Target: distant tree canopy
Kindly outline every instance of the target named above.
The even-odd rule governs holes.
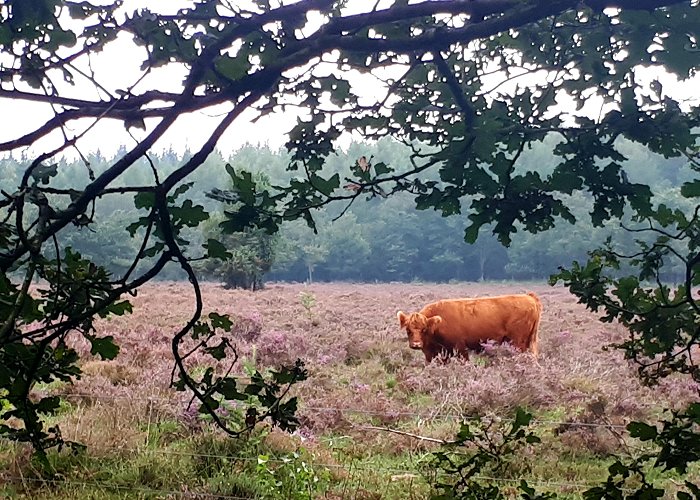
[[[203,234],[210,250],[214,245],[221,245],[218,251],[221,256],[205,260],[199,267],[205,275],[219,279],[228,288],[239,288],[257,290],[263,287],[263,281],[265,273],[269,272],[274,262],[275,244],[274,236],[260,228],[245,227],[234,231],[229,231],[231,212],[224,211],[221,215],[212,217],[204,223]],[[248,172],[251,181],[254,180],[258,189],[269,187],[269,177],[263,172],[258,172],[254,175]],[[210,195],[214,197],[226,197],[219,189],[215,188]],[[237,202],[234,198],[231,202],[234,212],[237,207]],[[231,167],[227,166],[231,173]]]
[[[588,216],[592,198],[583,192],[570,196],[566,203],[577,219],[575,226],[565,222],[544,233],[515,235],[510,247],[503,247],[485,226],[475,244],[465,245],[462,234],[468,222],[458,217],[444,217],[432,210],[415,210],[413,199],[406,193],[354,204],[339,218],[344,206],[337,204],[324,206],[314,213],[317,234],[302,221],[285,222],[274,236],[258,228],[227,234],[221,226],[225,211],[236,210],[234,205],[219,202],[205,195],[227,186],[228,175],[223,167],[224,163],[250,168],[254,177],[264,174],[266,181],[258,186],[283,185],[294,175],[285,169],[290,156],[283,151],[273,151],[265,147],[246,146],[226,158],[213,153],[194,179],[189,194],[194,203],[203,205],[210,218],[188,232],[186,237],[194,249],[212,239],[222,243],[231,256],[225,259],[213,258],[196,263],[195,270],[206,279],[221,282],[230,287],[257,288],[265,281],[413,281],[542,280],[574,260],[583,261],[591,248],[602,245],[612,235],[619,251],[631,253],[636,250],[633,234],[621,231],[619,221],[609,221],[601,227],[594,227]],[[139,218],[139,212],[128,197],[114,197],[96,206],[95,223],[87,227],[68,227],[58,238],[61,246],[70,246],[91,260],[100,262],[113,274],[122,273],[131,262],[125,257],[137,251],[138,239],[125,238],[128,221]],[[654,200],[692,212],[692,203],[680,194],[680,186],[690,179],[682,163],[656,155],[640,162],[634,160],[643,147],[626,151],[630,159],[623,164],[630,179],[637,179],[653,170],[655,177]],[[374,144],[352,143],[348,150],[338,152],[326,168],[335,174],[362,154],[389,163],[407,161],[412,149],[389,139]],[[533,171],[544,175],[553,145],[539,144],[525,153],[524,160]],[[60,184],[81,172],[84,167],[79,160],[61,166],[53,182]],[[178,154],[151,156],[159,171],[172,171],[183,158]],[[677,264],[664,266],[664,281],[682,281],[684,268]],[[89,156],[91,166],[97,174],[109,167],[115,158]],[[0,159],[0,169],[19,171],[21,159]],[[164,279],[183,279],[177,267],[172,265],[158,275]],[[136,169],[125,175],[126,184],[137,184],[140,173]],[[0,178],[0,189],[12,190],[12,179]],[[254,158],[265,158],[265,165],[255,165]],[[629,213],[622,218],[624,224],[632,224]]]
[[[640,158],[655,154],[680,160],[698,172],[698,100],[684,99],[673,81],[697,77],[700,6],[690,0],[548,0],[396,1],[309,0],[297,3],[211,0],[128,12],[119,2],[2,0],[0,4],[0,98],[33,105],[30,124],[4,129],[0,152],[31,147],[11,189],[2,193],[0,224],[0,387],[7,402],[1,418],[17,417],[24,426],[1,425],[0,432],[43,449],[61,443],[58,429],[44,429],[39,415],[55,412],[59,402],[51,398],[29,398],[35,383],[70,379],[80,373],[77,356],[65,342],[70,335],[83,335],[100,355],[110,358],[118,354],[114,339],[94,336],[94,318],[128,312],[131,305],[122,298],[175,263],[193,284],[193,317],[173,338],[177,388],[190,389],[217,423],[234,435],[246,429],[228,427],[214,412],[222,399],[245,399],[257,393],[260,406],[249,407],[246,424],[268,417],[286,427],[293,427],[293,401],[277,404],[286,384],[306,375],[299,365],[264,385],[257,382],[244,397],[234,379],[208,371],[200,380],[185,369],[183,339],[193,335],[215,360],[226,354],[229,344],[210,345],[229,320],[212,312],[204,319],[193,259],[225,257],[225,246],[211,241],[192,249],[187,235],[210,215],[186,196],[190,179],[204,164],[225,131],[255,117],[293,111],[299,116],[286,144],[294,177],[285,185],[261,188],[240,168],[229,169],[233,190],[212,195],[232,204],[224,222],[230,232],[252,227],[274,233],[283,222],[301,219],[314,228],[316,209],[334,202],[356,204],[358,199],[410,194],[418,209],[434,209],[443,215],[464,215],[466,241],[475,242],[481,228],[488,228],[504,244],[512,243],[515,232],[541,233],[561,221],[576,222],[576,193],[584,193],[591,206],[584,210],[595,227],[622,216],[627,206],[635,234],[650,233],[653,243],[642,242],[629,259],[610,245],[558,276],[594,310],[604,308],[607,320],[617,319],[630,327],[630,341],[621,346],[649,380],[680,371],[700,381],[700,372],[690,354],[698,340],[699,307],[692,290],[700,284],[698,209],[687,211],[652,202],[651,178],[632,179],[623,168],[631,144],[643,148]],[[129,264],[112,276],[97,262],[69,250],[59,237],[72,225],[87,228],[98,223],[96,206],[120,196],[130,197],[141,214],[125,226],[138,243]],[[80,145],[106,121],[119,122],[134,139],[106,169],[97,175],[86,160],[83,174],[58,187],[59,155],[70,150],[87,159]],[[184,115],[202,111],[220,117],[209,138],[170,171],[160,171],[152,161],[159,142]],[[340,139],[349,132],[371,140],[391,136],[413,149],[407,160],[393,164],[362,154],[334,173],[326,167]],[[102,52],[125,41],[138,47],[137,55],[124,58],[118,73],[134,76],[128,85],[116,87],[97,65]],[[537,171],[523,159],[530,146],[551,140],[552,154]],[[661,269],[675,262],[682,267],[683,284],[670,288],[660,280]],[[681,184],[681,196],[694,201],[700,194],[700,180],[693,176]],[[324,250],[309,248],[306,266],[310,274]],[[125,184],[126,173],[145,163],[139,183]],[[35,277],[48,284],[37,291],[30,286]],[[448,263],[455,257],[447,250],[439,258]],[[637,269],[618,277],[625,264]],[[184,77],[174,83],[170,68]],[[359,252],[367,246],[352,240]]]

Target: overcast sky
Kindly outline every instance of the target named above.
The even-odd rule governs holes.
[[[217,146],[225,155],[245,144],[266,144],[275,149],[283,146],[287,139],[286,134],[296,123],[296,114],[292,111],[267,116],[254,123],[250,122],[257,114],[251,109],[238,118],[222,137]],[[92,58],[92,68],[102,84],[111,91],[128,88],[140,77],[138,67],[145,55],[145,49],[135,46],[129,36],[121,36],[118,40],[108,45],[106,49]],[[155,146],[155,150],[171,148],[181,153],[187,147],[194,151],[209,137],[221,118],[220,114],[231,110],[230,105],[219,108],[183,115]],[[32,131],[52,117],[51,109],[44,104],[0,98],[0,116],[11,117],[12,127],[0,126],[0,141],[10,140]],[[93,151],[99,149],[106,154],[114,153],[121,145],[131,146],[135,144],[121,122],[110,120],[101,120],[88,135],[78,142],[82,151]],[[150,88],[179,92],[186,70],[181,67],[158,68],[133,89],[135,94]],[[163,14],[174,14],[181,8],[193,5],[192,0],[124,0],[120,15],[145,7]],[[72,88],[61,85],[60,90],[63,96],[97,99],[105,97],[84,81]],[[365,0],[349,0],[347,11],[352,13],[370,9],[377,2]],[[36,152],[60,145],[62,138],[59,133],[50,140],[41,140],[31,151]],[[93,120],[81,120],[69,123],[70,128],[76,135],[92,124]],[[311,13],[305,31],[314,31],[320,24],[320,15]],[[230,2],[240,8],[253,8],[251,0],[237,0]],[[146,136],[145,131],[131,127],[130,131],[137,139]],[[389,0],[380,0],[379,7],[388,4]],[[158,120],[151,120],[151,126]],[[84,63],[81,68],[88,69]]]
[[[119,40],[93,59],[93,68],[105,86],[110,90],[127,88],[139,77],[133,62],[142,60],[143,49],[136,47],[128,40]],[[256,124],[251,124],[250,119],[255,115],[251,112],[237,120],[222,138],[218,147],[223,151],[231,151],[246,143],[267,143],[274,149],[284,144],[285,133],[294,122],[293,118],[285,119],[279,117],[262,119]],[[193,149],[207,139],[219,120],[218,114],[228,110],[228,107],[183,115],[157,145],[156,149],[166,149],[170,147],[181,152],[188,146]],[[0,141],[11,139],[31,131],[51,117],[51,110],[44,104],[6,99],[0,99],[0,115],[12,123],[11,127],[3,126],[0,130]],[[101,120],[90,134],[80,141],[81,148],[87,150],[99,149],[108,154],[114,152],[121,145],[133,145],[134,141],[126,132],[122,123],[114,120]],[[182,82],[185,72],[184,68],[164,68],[145,80],[133,92],[145,91],[151,84],[162,90],[164,86],[174,91],[178,90],[177,83]],[[90,84],[78,84],[79,90],[77,94],[85,98],[95,98],[99,96]],[[92,119],[70,122],[69,127],[76,134],[92,123]],[[145,136],[144,130],[132,128],[131,133],[138,138]],[[41,141],[41,145],[57,145],[55,137],[53,141]],[[64,95],[76,95],[72,90]]]
[[[253,124],[251,120],[256,114],[251,110],[236,120],[219,142],[218,148],[226,155],[246,143],[267,144],[273,148],[281,147],[286,141],[286,132],[294,125],[295,117],[292,113],[271,115]],[[144,57],[145,49],[135,46],[129,37],[123,36],[92,59],[92,68],[102,84],[111,91],[127,88],[139,78],[138,66]],[[215,109],[183,115],[156,146],[155,150],[172,148],[181,153],[186,147],[196,150],[210,135],[220,118],[219,114],[230,110],[230,105]],[[0,98],[0,115],[5,119],[0,131],[0,141],[16,138],[31,131],[51,117],[51,111],[46,105]],[[85,152],[100,149],[105,155],[113,154],[120,145],[132,146],[135,142],[126,132],[122,123],[111,120],[102,120],[95,127],[80,143],[81,150]],[[160,68],[146,77],[133,91],[138,94],[149,88],[178,91],[186,70],[180,67]],[[649,80],[654,77],[662,79],[667,90],[671,90],[678,97],[698,100],[697,85],[675,86],[670,75],[656,74],[654,70],[639,73]],[[146,5],[153,9],[172,13],[180,6],[191,3],[177,0],[126,0],[123,9],[127,11]],[[72,88],[64,86],[60,88],[63,95],[87,98],[104,98],[91,85],[82,83]],[[60,143],[61,137],[57,135],[50,141],[44,140],[37,144],[35,152]],[[69,125],[74,134],[79,133],[93,121],[81,120]],[[588,114],[597,115],[601,106],[592,99],[585,110]],[[375,4],[366,0],[357,0],[349,5],[361,6],[366,9]],[[131,131],[137,139],[145,136],[147,132],[132,127]],[[312,30],[319,24],[312,19],[308,28]],[[371,92],[372,85],[361,85],[365,92]],[[700,84],[700,78],[695,78],[695,84]],[[81,68],[87,69],[84,63]]]
[[[145,49],[135,46],[128,36],[123,36],[92,59],[92,67],[102,84],[111,91],[127,88],[139,78],[138,66],[144,58]],[[286,132],[295,124],[295,117],[291,115],[262,118],[254,125],[250,121],[256,114],[252,111],[241,116],[228,130],[219,143],[218,148],[226,154],[246,143],[267,144],[274,148],[282,147],[286,140]],[[207,139],[220,119],[219,114],[231,109],[227,107],[183,115],[171,128],[154,149],[172,148],[181,152],[187,147],[194,150]],[[44,104],[0,98],[0,114],[5,122],[0,129],[0,141],[14,139],[33,130],[52,117],[52,111]],[[113,153],[121,145],[133,145],[134,141],[125,130],[122,123],[112,120],[101,120],[88,135],[79,142],[82,151],[90,151],[99,149],[107,154]],[[170,67],[157,69],[134,89],[134,93],[142,92],[150,87],[162,90],[178,91],[186,73],[184,68]],[[163,13],[172,13],[193,2],[177,0],[125,0],[121,12],[129,12],[145,6]],[[61,95],[94,99],[105,97],[84,81],[73,87],[61,86]],[[92,119],[71,122],[69,128],[76,134],[92,123]],[[34,152],[59,144],[61,136],[54,136],[52,140],[41,140]],[[132,127],[131,132],[137,138],[145,137],[146,132]],[[238,0],[234,4],[241,6],[245,3]],[[80,68],[87,69],[84,63]]]

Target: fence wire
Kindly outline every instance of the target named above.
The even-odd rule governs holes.
[[[0,474],[0,481],[18,483],[26,486],[28,482],[36,485],[54,488],[60,486],[65,486],[84,489],[91,488],[149,495],[155,494],[188,498],[211,498],[231,500],[241,500],[250,499],[249,496],[240,496],[202,491],[188,491],[128,485],[103,481],[84,481],[68,479],[35,478],[5,474]],[[499,484],[519,485],[522,480],[526,480],[529,486],[541,488],[554,488],[571,492],[582,492],[599,483],[582,481],[568,482],[542,480],[522,477],[518,478],[506,478],[480,475],[472,477],[474,480]],[[396,471],[397,475],[403,475],[405,479],[422,481],[422,477],[414,471]],[[342,467],[347,471],[356,471],[363,472],[367,469],[353,467]],[[352,475],[343,483],[350,483],[358,479],[366,479]],[[375,468],[371,470],[391,472],[395,469]],[[317,467],[328,467],[328,464],[313,464]],[[622,491],[630,492],[634,490],[626,489]]]
[[[124,485],[99,481],[84,481],[38,478],[31,478],[20,476],[15,476],[4,474],[0,474],[0,480],[9,481],[25,484],[28,483],[37,483],[46,487],[69,486],[79,488],[93,488],[105,490],[113,490],[122,491],[126,493],[138,493],[148,495],[159,495],[174,496],[186,498],[190,497],[195,498],[210,498],[232,500],[250,500],[249,496],[235,496],[219,493],[215,493],[171,490],[141,487],[133,485]]]
[[[311,406],[300,404],[297,409],[301,410],[316,411],[326,413],[346,413],[390,418],[409,417],[427,420],[434,420],[438,419],[460,421],[475,421],[486,417],[498,419],[504,422],[513,421],[513,417],[494,414],[490,414],[483,416],[462,415],[457,413],[430,413],[403,411],[385,411],[362,409],[364,408]],[[158,402],[173,404],[182,402],[173,398],[159,397],[136,397],[129,395],[105,395],[80,393],[51,394],[63,398],[71,397],[87,399],[144,402],[149,403]],[[625,431],[627,425],[607,423],[548,420],[534,418],[531,423],[546,426],[556,427],[563,426],[613,429]]]
[[[414,469],[357,464],[354,460],[347,464],[315,462],[309,464],[315,468],[334,470],[342,470],[348,472],[370,472],[390,474],[394,476],[411,476],[417,479],[421,477],[419,468],[422,464],[416,463]],[[160,455],[178,456],[192,458],[201,458],[227,460],[233,462],[258,462],[259,458],[255,456],[199,453],[164,449],[134,448],[126,448],[114,446],[103,449],[146,454],[150,453]],[[519,484],[524,478],[530,485],[551,486],[565,488],[576,488],[585,489],[600,483],[596,481],[570,481],[564,482],[530,478],[523,476],[516,478],[508,478],[483,475],[475,475],[474,479],[480,481],[486,481],[498,483],[514,483]],[[289,463],[291,459],[266,457],[265,463],[282,465]],[[57,482],[70,484],[70,480],[53,480]],[[38,481],[45,481],[42,479],[34,479]],[[13,479],[22,479],[20,476]],[[0,478],[4,477],[0,473]],[[10,479],[10,475],[5,477]]]
[[[0,473],[0,482],[11,482],[22,485],[26,488],[27,483],[32,483],[39,487],[44,486],[54,487],[63,486],[75,489],[95,489],[117,491],[127,493],[149,495],[162,495],[183,498],[211,498],[235,500],[249,498],[221,493],[213,493],[195,490],[187,491],[121,484],[117,482],[97,481],[84,481],[69,479],[36,478]],[[342,484],[352,484],[367,481],[368,474],[385,475],[389,476],[387,483],[405,480],[416,481],[426,485],[426,478],[421,469],[420,459],[413,468],[398,468],[356,463],[354,460],[346,464],[310,461],[310,466],[316,470],[332,470],[345,472],[349,476],[342,479]],[[548,491],[555,489],[563,491],[580,493],[594,486],[599,485],[600,481],[557,481],[523,476],[515,478],[496,477],[485,475],[476,475],[472,479],[488,483],[506,485],[518,485],[525,479],[529,486]],[[114,446],[102,449],[145,455],[149,454],[236,462],[259,462],[259,457],[231,454],[199,453],[168,449],[153,449],[146,446],[142,448],[129,448]],[[266,457],[265,462],[275,465],[288,464],[291,460],[287,458]],[[634,491],[623,489],[628,492]]]

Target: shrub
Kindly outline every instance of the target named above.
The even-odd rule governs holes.
[[[307,351],[307,341],[303,334],[287,332],[280,330],[265,331],[256,339],[256,349],[257,361],[264,366],[271,366],[275,367],[287,364],[292,364],[296,359],[304,357]]]

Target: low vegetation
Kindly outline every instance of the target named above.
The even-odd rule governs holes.
[[[493,474],[483,467],[475,479],[498,486],[505,495],[513,494],[523,478],[533,488],[573,498],[605,479],[614,455],[635,456],[644,451],[639,442],[629,438],[624,425],[633,420],[656,420],[667,409],[682,409],[697,396],[697,385],[679,377],[668,377],[655,389],[644,388],[619,351],[602,348],[625,337],[620,325],[600,323],[564,289],[537,284],[273,284],[256,293],[208,284],[203,289],[206,309],[229,313],[237,320],[233,332],[238,349],[237,377],[246,378],[256,369],[263,370],[299,359],[306,360],[310,378],[291,389],[299,398],[299,429],[292,435],[263,426],[236,441],[217,433],[186,396],[167,387],[172,365],[169,339],[190,313],[191,298],[185,284],[162,283],[145,287],[134,300],[134,314],[99,322],[99,333],[120,339],[121,355],[115,362],[91,358],[88,342],[75,345],[83,359],[83,377],[75,383],[37,387],[37,392],[67,396],[57,417],[65,439],[87,445],[50,453],[57,474],[48,481],[33,462],[28,446],[0,443],[0,495],[12,498],[316,498],[426,498],[438,480],[434,452],[440,449],[439,441],[453,441],[464,417],[476,429],[498,430],[511,421],[519,407],[534,415],[527,431],[538,438],[523,442]],[[504,346],[487,346],[485,353],[466,363],[458,360],[425,366],[422,353],[410,350],[394,316],[398,309],[414,310],[440,297],[491,295],[529,290],[539,293],[544,306],[540,335],[541,356],[538,360]],[[234,406],[218,409],[222,419],[242,418]],[[672,491],[676,478],[656,475],[652,479]],[[198,357],[187,360],[196,372]]]

